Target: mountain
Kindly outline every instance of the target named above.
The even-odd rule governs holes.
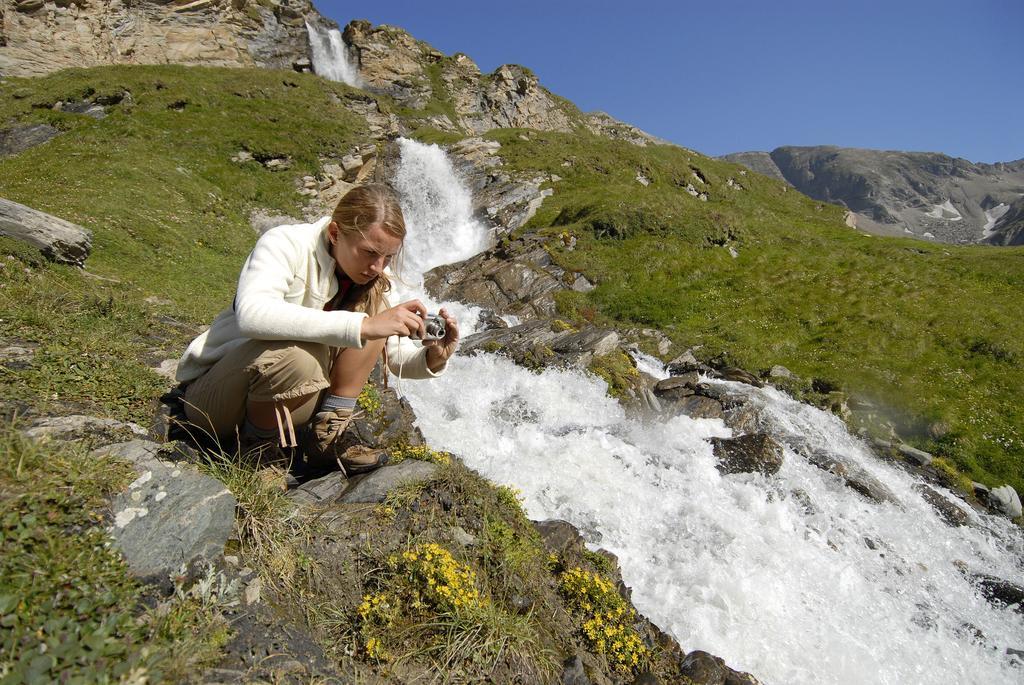
[[[827,146],[805,147],[788,146],[765,152],[735,153],[721,157],[769,176],[785,180],[801,192],[815,199],[839,204],[850,209],[857,228],[880,235],[913,236],[948,243],[986,242],[999,245],[1024,244],[1019,210],[1011,215],[1011,209],[1024,195],[1024,160],[992,164],[975,163],[938,153],[901,152]]]
[[[169,63],[234,67],[309,68],[309,46],[305,24],[336,26],[320,16],[310,0],[114,0],[107,2],[81,0],[16,0],[0,5],[0,76],[37,76],[70,67],[86,67],[113,64],[162,64]]]

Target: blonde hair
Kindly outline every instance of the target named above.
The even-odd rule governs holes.
[[[383,184],[368,184],[353,188],[341,198],[332,214],[331,220],[337,224],[339,237],[356,234],[362,235],[371,225],[380,224],[390,233],[404,241],[406,230],[404,219],[398,197],[393,189]],[[391,288],[390,278],[382,273],[364,286],[353,286],[345,298],[344,307],[374,315],[388,308],[387,295]],[[397,275],[397,264],[392,264],[392,269]]]

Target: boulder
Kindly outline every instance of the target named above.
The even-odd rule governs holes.
[[[717,400],[701,395],[694,395],[682,399],[672,404],[672,408],[678,413],[694,418],[715,419],[724,418],[725,413],[722,404]]]
[[[723,474],[758,472],[768,476],[778,472],[783,460],[782,446],[767,434],[758,433],[731,438],[712,438],[711,440],[715,456],[718,460],[717,468]]]
[[[26,242],[36,247],[49,259],[58,262],[79,266],[83,265],[91,249],[91,232],[75,224],[15,202],[0,199],[0,234]]]
[[[999,487],[991,489],[988,495],[988,502],[990,507],[996,511],[1010,518],[1017,518],[1022,516],[1022,506],[1020,498],[1015,489],[1009,485],[1004,485]]]
[[[541,521],[532,523],[540,535],[545,549],[556,554],[561,558],[575,558],[582,554],[585,548],[583,539],[577,528],[567,521],[555,519]]]
[[[161,446],[145,441],[130,441],[101,448],[93,454],[111,454],[130,460],[139,476],[124,492],[117,495],[112,506],[113,520],[109,530],[116,546],[123,554],[130,570],[135,576],[164,584],[169,575],[196,562],[212,564],[221,557],[226,541],[233,531],[236,500],[222,482],[186,465],[165,463],[156,458]]]
[[[368,399],[342,436],[342,450],[355,445],[384,449],[397,445],[417,446],[424,444],[422,433],[415,424],[416,416],[410,404],[404,397],[400,397],[394,388],[384,388],[379,381],[379,366],[374,376],[375,384],[375,394]]]
[[[757,387],[763,387],[764,383],[754,375],[744,370],[737,367],[725,367],[719,370],[719,375],[722,379],[732,381],[739,382]]]
[[[1018,613],[1024,614],[1024,587],[1016,583],[990,575],[966,572],[965,575],[987,601],[994,606],[1001,608],[1008,607]]]
[[[908,462],[921,467],[929,465],[933,459],[932,455],[928,453],[905,444],[901,444],[897,447],[899,452]]]
[[[47,124],[31,124],[11,127],[0,131],[0,156],[8,156],[17,154],[37,145],[44,143],[60,134],[59,130]]]
[[[392,466],[385,466],[363,476],[358,476],[352,479],[352,484],[341,496],[338,501],[346,503],[379,503],[385,501],[389,492],[401,486],[432,480],[437,474],[440,468],[433,463],[409,459]]]

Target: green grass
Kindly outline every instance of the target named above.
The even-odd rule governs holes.
[[[956,246],[865,236],[842,225],[842,209],[812,201],[775,181],[683,149],[666,146],[638,147],[593,136],[533,133],[529,141],[520,140],[516,131],[493,131],[487,136],[502,142],[502,156],[513,169],[547,171],[563,178],[526,229],[554,236],[567,231],[579,239],[571,253],[552,240],[552,252],[561,266],[581,272],[599,286],[589,294],[565,294],[558,301],[567,317],[661,328],[673,339],[676,349],[697,346],[703,358],[718,357],[755,371],[780,363],[801,376],[828,380],[878,403],[908,440],[948,458],[975,480],[1024,488],[1024,265],[1024,249]],[[938,439],[927,436],[929,424],[947,423],[951,432]],[[684,191],[688,183],[709,196],[706,203]],[[653,182],[646,188],[635,181],[638,170]],[[737,191],[726,184],[730,177],[745,188]]]
[[[104,518],[108,497],[125,487],[136,476],[128,465],[107,457],[90,457],[82,445],[41,446],[26,441],[8,427],[0,436],[0,682],[64,682],[75,683],[138,682],[147,676],[152,682],[178,682],[216,660],[230,633],[218,610],[218,598],[178,586],[176,594],[167,600],[146,600],[143,587],[129,577],[121,555],[108,545]]]

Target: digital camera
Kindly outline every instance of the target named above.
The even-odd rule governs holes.
[[[439,340],[444,338],[446,334],[445,320],[439,314],[427,314],[424,318],[425,333],[421,340]],[[421,339],[418,332],[412,334],[412,339]]]

